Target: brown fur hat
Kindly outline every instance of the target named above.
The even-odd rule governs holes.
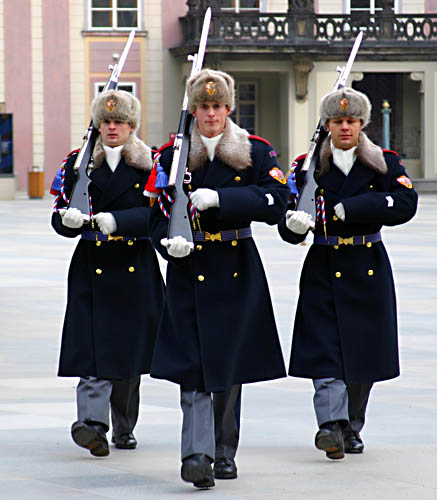
[[[234,79],[228,74],[224,72],[209,69],[205,69],[187,80],[188,109],[190,112],[194,111],[199,104],[206,102],[216,102],[227,105],[232,112],[235,107],[235,100]]]
[[[371,103],[366,95],[349,87],[345,87],[327,94],[322,98],[320,105],[320,119],[323,126],[330,119],[347,116],[361,120],[363,123],[363,127],[367,125],[370,119],[371,107]]]
[[[140,126],[141,108],[140,101],[130,93],[120,90],[110,90],[97,95],[93,100],[91,104],[91,117],[97,130],[103,120],[116,120],[126,122],[135,130]]]

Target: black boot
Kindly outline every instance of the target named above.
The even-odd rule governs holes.
[[[93,456],[102,457],[109,455],[109,446],[106,437],[105,425],[95,422],[84,422],[78,421],[73,423],[71,430],[72,440],[79,446],[88,449]]]
[[[315,446],[319,449],[325,451],[327,458],[334,459],[340,459],[344,458],[344,444],[342,430],[339,422],[329,422],[321,425],[320,428],[315,437]]]
[[[214,477],[217,479],[232,479],[237,478],[237,468],[234,459],[224,458],[216,458],[214,465]]]
[[[356,454],[363,453],[364,449],[364,444],[361,438],[359,433],[355,431],[344,431],[343,433],[344,445],[345,453]]]
[[[195,454],[183,459],[181,470],[181,476],[184,481],[188,482],[192,482],[195,487],[200,488],[207,488],[214,487],[215,485],[211,464],[211,460],[204,454]]]

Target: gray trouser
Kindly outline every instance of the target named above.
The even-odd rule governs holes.
[[[77,412],[79,421],[90,421],[102,423],[108,431],[109,427],[109,410],[111,410],[111,416],[113,431],[118,434],[128,433],[132,432],[138,420],[139,406],[139,398],[140,376],[122,380],[116,380],[98,379],[94,377],[81,377],[76,390],[77,396]]]
[[[333,378],[322,378],[313,380],[315,390],[314,399],[314,406],[319,427],[326,422],[339,421],[343,423],[343,430],[353,430],[359,433],[364,426],[365,418],[365,413],[371,388],[373,384],[356,384],[346,385],[344,381]]]
[[[225,458],[234,459],[238,448],[240,427],[241,401],[241,384],[231,386],[226,391],[213,394],[213,400],[215,427],[215,439],[216,445],[215,458]]]
[[[200,392],[196,390],[183,390],[181,386],[180,395],[180,402],[183,413],[183,417],[181,443],[181,458],[182,460],[194,454],[205,454],[213,461],[215,457],[214,418],[213,406],[211,393],[204,392]]]

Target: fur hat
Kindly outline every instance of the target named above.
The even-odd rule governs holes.
[[[320,105],[320,118],[323,125],[330,119],[347,116],[361,120],[363,123],[363,127],[367,125],[370,119],[371,107],[371,103],[366,95],[349,87],[345,87],[327,94],[322,98]]]
[[[126,122],[135,130],[140,126],[141,106],[140,101],[130,93],[122,90],[110,90],[97,95],[93,100],[91,104],[91,116],[94,126],[98,129],[103,120],[116,120]]]
[[[234,79],[228,74],[224,72],[208,69],[204,69],[197,74],[190,78],[187,82],[188,108],[190,112],[194,111],[199,104],[206,102],[217,102],[228,106],[232,112],[235,107],[235,100]]]

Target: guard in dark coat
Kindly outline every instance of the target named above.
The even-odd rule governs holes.
[[[183,415],[182,446],[182,478],[198,487],[214,486],[211,464],[215,459],[215,478],[224,478],[222,471],[228,471],[231,477],[237,477],[233,456],[217,455],[214,438],[214,419],[211,394],[233,390],[233,399],[240,394],[240,384],[284,377],[284,366],[267,281],[259,255],[251,235],[251,221],[258,221],[276,225],[284,214],[289,194],[285,179],[277,164],[275,152],[267,141],[250,135],[227,118],[234,107],[234,81],[227,73],[205,70],[187,81],[189,108],[196,119],[191,141],[188,169],[192,179],[185,185],[192,204],[195,247],[191,253],[190,243],[180,236],[167,240],[169,203],[163,191],[151,214],[151,232],[154,245],[168,262],[166,303],[153,358],[151,376],[165,379],[180,384]],[[161,149],[160,165],[168,175],[172,157],[172,148],[167,144]],[[228,404],[228,412],[233,413],[233,404]]]
[[[312,378],[315,386],[314,404],[319,428],[315,441],[316,447],[325,451],[329,459],[343,458],[344,453],[362,453],[364,446],[359,434],[364,424],[367,402],[373,382],[396,378],[399,374],[396,299],[391,266],[381,238],[381,227],[405,223],[414,216],[417,206],[417,195],[398,155],[391,151],[385,151],[371,142],[361,130],[369,121],[371,106],[366,95],[349,88],[345,88],[326,95],[321,102],[321,121],[330,133],[322,145],[316,171],[317,188],[318,217],[315,223],[314,242],[310,248],[303,266],[300,282],[300,293],[294,327],[289,374],[294,376]],[[289,210],[279,226],[280,234],[285,241],[295,244],[304,241],[311,223],[311,216],[305,212]],[[298,189],[303,186],[304,176],[301,171],[305,156],[301,156],[293,163],[289,179],[292,187],[294,178]]]
[[[78,445],[87,448],[94,456],[105,456],[110,453],[105,433],[109,430],[109,409],[111,409],[113,431],[112,438],[117,448],[134,449],[137,443],[132,433],[138,419],[140,375],[149,373],[156,334],[164,302],[164,287],[156,254],[149,237],[149,205],[142,192],[152,168],[152,150],[133,134],[140,121],[140,101],[130,94],[122,91],[108,91],[94,98],[91,109],[94,125],[100,132],[95,145],[89,168],[90,183],[89,188],[92,217],[90,223],[84,223],[84,215],[76,208],[66,208],[75,179],[74,167],[77,151],[68,157],[61,171],[62,180],[52,217],[52,226],[60,235],[72,238],[80,236],[69,270],[67,306],[63,329],[59,369],[59,376],[80,376],[77,392],[78,421],[74,423],[71,430],[73,439]]]

